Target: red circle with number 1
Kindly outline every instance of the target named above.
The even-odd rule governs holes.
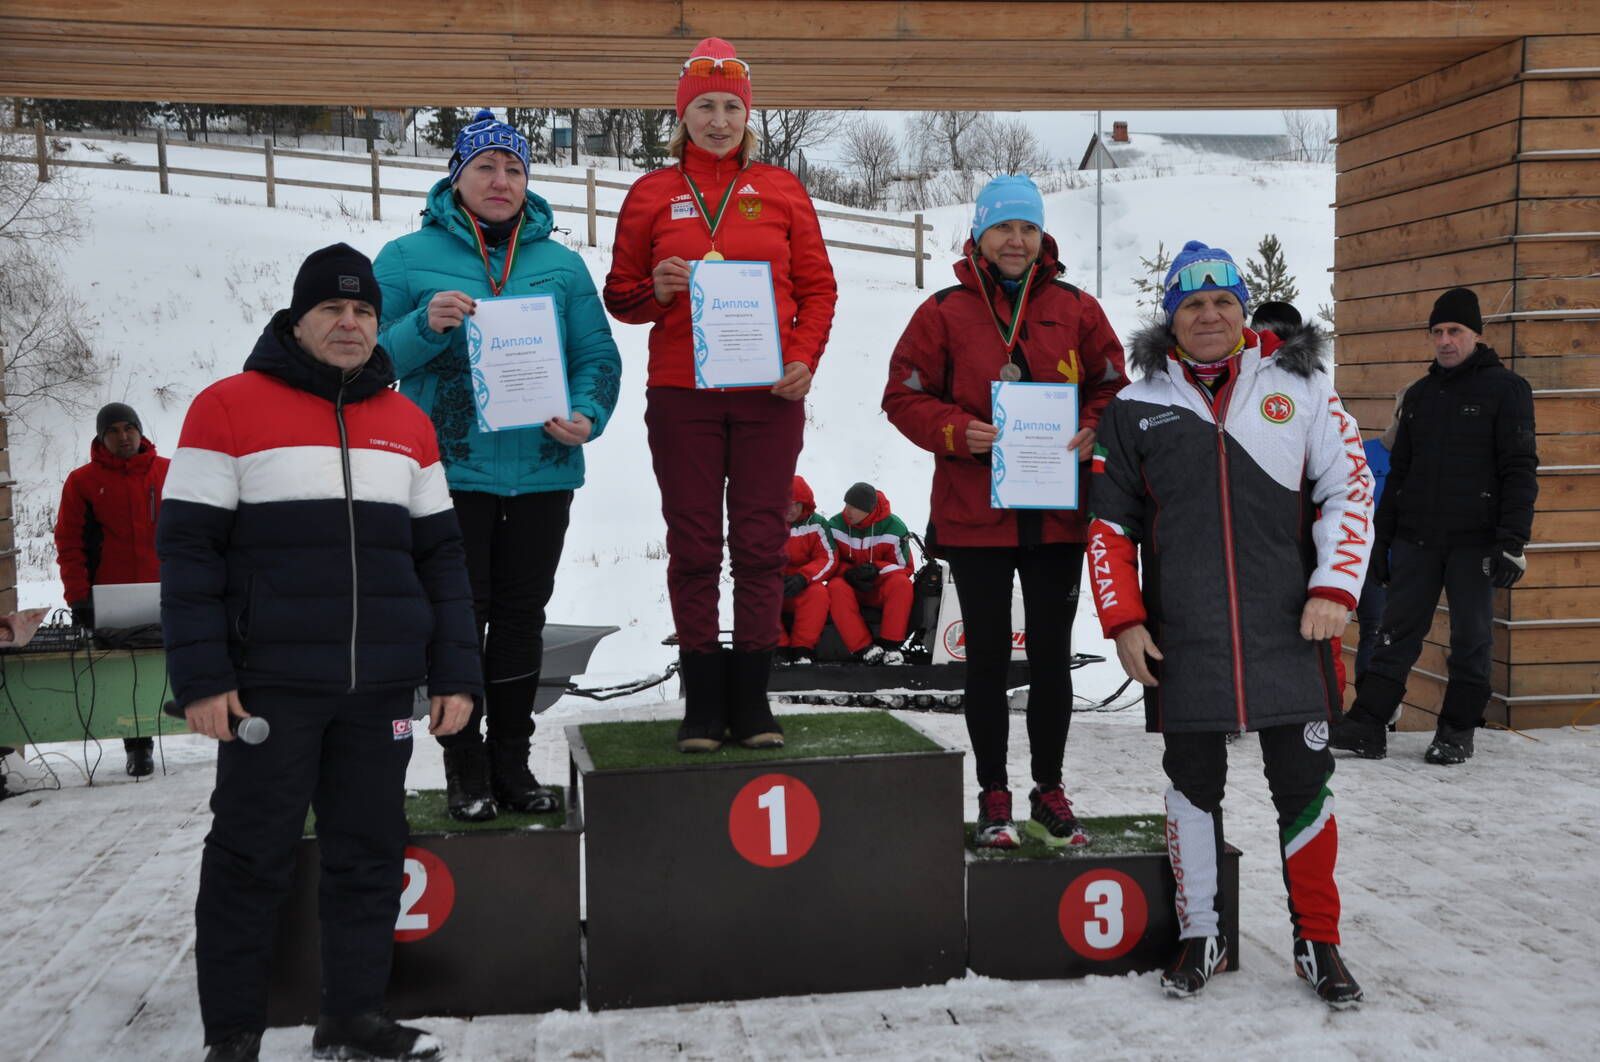
[[[1127,954],[1140,940],[1148,924],[1148,904],[1140,886],[1129,875],[1107,868],[1099,868],[1080,875],[1064,891],[1058,909],[1059,929],[1066,943],[1077,953],[1092,960],[1112,960]]]
[[[452,913],[456,893],[453,877],[446,863],[432,852],[419,847],[407,846],[404,855],[404,882],[394,936],[397,942],[413,942],[431,935],[443,926]]]
[[[820,809],[814,794],[803,782],[789,775],[773,773],[760,776],[747,784],[739,791],[730,808],[728,828],[733,846],[744,859],[758,866],[771,868],[789,865],[804,857],[812,848],[820,829]]]

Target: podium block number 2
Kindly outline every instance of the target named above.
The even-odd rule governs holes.
[[[728,827],[730,839],[735,849],[744,859],[758,866],[771,868],[780,867],[796,862],[810,851],[820,831],[820,808],[810,788],[793,776],[775,773],[759,776],[741,788],[730,807]]]
[[[1148,902],[1140,886],[1129,875],[1107,868],[1097,868],[1080,875],[1064,891],[1058,909],[1059,928],[1064,940],[1076,953],[1093,960],[1113,960],[1129,952],[1141,939],[1148,924]]]
[[[433,853],[419,847],[407,846],[404,858],[404,882],[394,936],[397,942],[411,942],[420,940],[438,931],[448,919],[454,906],[455,884],[447,864]]]

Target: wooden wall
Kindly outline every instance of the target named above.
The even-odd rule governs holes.
[[[11,474],[7,424],[4,416],[0,416],[0,615],[6,615],[17,609],[17,564],[13,515],[13,478]],[[5,396],[4,375],[0,372],[0,407],[4,406]],[[4,361],[4,347],[0,345],[0,362]]]
[[[1514,590],[1497,592],[1490,720],[1517,726],[1564,725],[1600,695],[1600,35],[1526,37],[1338,111],[1335,273],[1337,387],[1369,438],[1386,426],[1396,389],[1423,375],[1432,356],[1425,329],[1432,302],[1447,288],[1467,285],[1479,295],[1489,343],[1534,389],[1541,472],[1528,574]],[[1444,688],[1449,618],[1443,604],[1410,681],[1403,727],[1432,728]],[[1346,664],[1353,663],[1356,627],[1347,631]]]

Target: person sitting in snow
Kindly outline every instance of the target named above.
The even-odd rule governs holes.
[[[793,477],[791,500],[786,515],[791,532],[785,548],[784,588],[779,645],[779,664],[810,665],[818,640],[829,615],[829,595],[825,581],[833,573],[837,559],[831,527],[826,519],[817,514],[814,493],[802,476]]]
[[[836,574],[828,583],[829,614],[848,651],[869,665],[899,665],[905,661],[900,648],[907,635],[914,594],[909,529],[890,509],[888,498],[869,483],[857,482],[844,493],[844,509],[829,521],[837,553]],[[881,608],[882,619],[876,643],[860,609],[862,604]]]

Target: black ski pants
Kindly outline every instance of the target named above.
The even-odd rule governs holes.
[[[205,839],[196,907],[196,955],[201,1013],[208,1044],[240,1031],[264,1029],[272,949],[279,909],[288,892],[308,806],[314,809],[321,866],[319,897],[323,1015],[350,1015],[381,1008],[388,982],[409,830],[404,810],[405,776],[412,750],[411,725],[413,691],[331,696],[292,691],[251,689],[240,694],[245,710],[266,719],[272,727],[267,741],[253,746],[236,740],[219,744],[211,830]]]
[[[446,749],[480,743],[480,722],[486,719],[489,741],[526,741],[535,730],[532,711],[542,663],[542,632],[569,521],[573,491],[537,492],[507,497],[483,492],[457,491],[451,494],[462,532],[484,662],[485,698],[461,732],[438,739]]]
[[[1033,781],[1042,788],[1060,784],[1073,701],[1070,661],[1072,625],[1076,609],[1084,551],[1082,543],[1057,543],[1020,547],[943,547],[943,552],[951,568],[962,613],[967,654],[964,711],[975,760],[977,779],[983,789],[1006,786],[1009,721],[1006,681],[1012,650],[1013,573],[1020,577],[1024,604],[1027,656],[1031,677],[1026,715]]]

